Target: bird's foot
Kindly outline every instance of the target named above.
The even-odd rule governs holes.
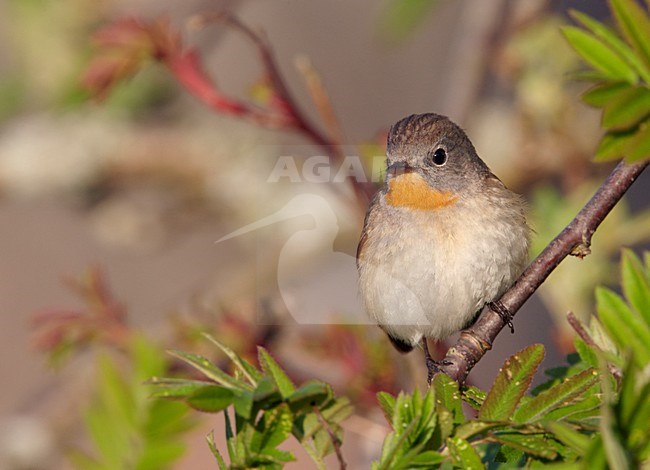
[[[512,322],[513,316],[505,306],[501,302],[497,300],[497,301],[488,303],[489,308],[499,315],[499,317],[503,320],[504,324],[510,328],[512,334],[514,334],[514,326]]]
[[[442,367],[446,365],[450,365],[452,363],[444,360],[438,361],[434,360],[431,356],[429,351],[427,342],[426,338],[422,338],[422,345],[424,352],[426,366],[428,371],[427,382],[430,384],[436,374],[443,372]]]

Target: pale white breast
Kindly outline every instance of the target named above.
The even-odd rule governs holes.
[[[528,229],[524,223],[521,204],[484,204],[488,200],[479,198],[480,204],[471,204],[465,201],[434,211],[417,211],[389,206],[382,201],[381,196],[371,217],[375,228],[369,231],[362,258],[359,262],[360,288],[368,313],[393,336],[415,344],[424,336],[435,339],[442,339],[459,330],[468,323],[482,306],[498,297],[510,286],[523,269],[527,260]]]

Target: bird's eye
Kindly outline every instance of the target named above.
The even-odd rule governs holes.
[[[428,162],[436,166],[442,166],[446,163],[447,159],[447,155],[446,151],[442,148],[438,148],[433,152],[429,153],[428,158]]]

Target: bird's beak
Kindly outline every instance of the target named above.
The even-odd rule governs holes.
[[[412,172],[415,169],[406,163],[407,162],[400,161],[399,162],[395,162],[388,166],[387,172],[391,177],[395,177],[403,174]]]

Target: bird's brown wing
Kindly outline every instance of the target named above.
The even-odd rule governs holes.
[[[373,214],[373,210],[375,206],[378,202],[378,198],[380,197],[379,190],[373,198],[370,203],[364,219],[363,227],[359,243],[358,243],[356,255],[356,259],[357,269],[359,266],[359,261],[363,256],[364,247],[368,239],[368,228],[371,218]]]
[[[368,214],[366,214],[366,215],[363,228],[359,242],[357,248],[356,255],[356,259],[357,269],[359,266],[359,261],[363,256],[363,254],[364,246],[368,238],[366,227],[368,218]]]

